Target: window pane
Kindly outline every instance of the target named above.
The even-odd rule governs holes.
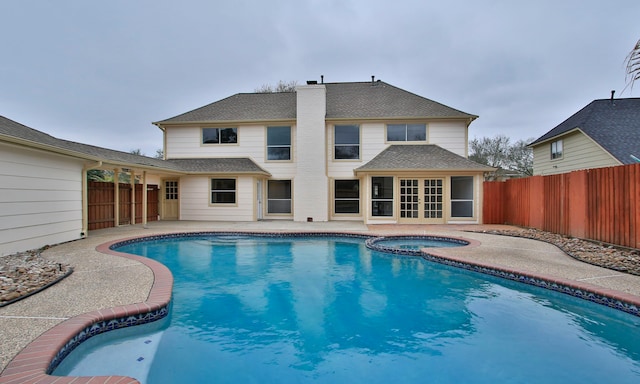
[[[290,160],[290,147],[269,147],[267,150],[267,159],[270,160]]]
[[[407,125],[407,141],[426,141],[426,125],[424,124],[411,124]]]
[[[236,180],[234,179],[212,179],[211,182],[211,189],[214,190],[235,190],[235,184]]]
[[[350,125],[346,126],[335,126],[335,144],[360,144],[359,130],[359,126],[353,126]]]
[[[402,124],[400,125],[388,125],[387,128],[387,141],[406,141],[406,125]]]
[[[220,129],[220,143],[237,143],[237,129],[235,128],[222,128],[224,129]]]
[[[233,192],[212,192],[212,194],[211,203],[215,204],[224,203],[231,203],[231,204],[235,203],[235,195],[236,197],[235,191]]]
[[[283,145],[287,146],[291,145],[291,132],[290,127],[267,127],[267,146],[274,146]]]
[[[359,198],[359,180],[335,180],[335,198]]]
[[[393,177],[372,177],[372,199],[393,199]]]
[[[389,201],[373,201],[372,204],[372,216],[392,216],[393,214],[393,202]]]
[[[291,199],[291,184],[290,180],[270,180],[268,183],[268,199]]]
[[[203,143],[206,144],[214,143],[215,144],[219,143],[219,130],[216,128],[203,128],[202,132],[203,138]]]
[[[473,217],[473,201],[452,201],[451,204],[451,213],[452,217]]]
[[[473,200],[473,176],[462,176],[460,177],[451,177],[451,199],[466,199]]]
[[[268,213],[291,213],[291,200],[268,200]]]
[[[352,146],[347,146],[342,145],[338,146],[335,146],[335,159],[359,159],[359,147],[358,145]]]
[[[359,213],[359,201],[357,200],[336,200],[335,203],[335,213]]]

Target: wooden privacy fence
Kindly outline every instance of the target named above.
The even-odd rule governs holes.
[[[504,182],[484,182],[483,219],[485,224],[508,224],[534,228],[564,235],[601,241],[633,248],[640,248],[640,163],[620,166],[585,170],[555,175],[539,176],[508,180]]]
[[[115,219],[115,184],[107,182],[98,182],[90,181],[88,184],[88,229],[92,230],[112,227],[116,226]],[[118,225],[122,225],[131,224],[131,184],[127,184],[119,183]],[[157,185],[147,185],[147,221],[154,221],[158,220],[159,210],[159,191]],[[135,223],[142,223],[142,191],[143,185],[135,184]]]

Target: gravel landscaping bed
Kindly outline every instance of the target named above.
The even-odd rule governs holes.
[[[640,275],[640,250],[624,248],[598,242],[569,237],[542,231],[536,229],[522,228],[511,230],[495,230],[479,231],[484,233],[520,237],[533,239],[547,242],[555,245],[571,257],[584,262],[613,270],[636,275]]]
[[[37,292],[59,281],[70,274],[73,269],[68,265],[43,258],[39,253],[43,250],[38,249],[0,257],[0,307],[14,302]]]

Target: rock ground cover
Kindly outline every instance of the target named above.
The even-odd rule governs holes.
[[[41,249],[0,257],[0,306],[6,305],[31,294],[61,279],[71,272],[71,266],[41,257]],[[636,275],[640,275],[640,250],[619,248],[611,245],[563,236],[534,229],[519,228],[510,230],[487,230],[478,232],[490,234],[523,237],[547,242],[557,246],[570,256],[581,261],[614,270]]]
[[[0,306],[6,305],[25,297],[61,279],[71,272],[71,266],[51,260],[49,260],[41,256],[41,250],[33,250],[0,257]]]

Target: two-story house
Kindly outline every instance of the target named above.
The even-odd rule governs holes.
[[[372,78],[372,82],[322,83],[312,81],[296,88],[295,92],[237,94],[183,114],[154,123],[164,132],[164,159],[203,171],[163,179],[162,218],[186,220],[226,220],[249,221],[272,219],[303,221],[354,220],[369,223],[481,223],[483,173],[494,169],[467,159],[468,128],[475,116],[441,104]]]
[[[640,162],[640,98],[613,99],[613,93],[611,99],[602,99],[593,101],[529,145],[533,148],[533,163],[534,175],[558,174],[577,170],[621,165]]]

